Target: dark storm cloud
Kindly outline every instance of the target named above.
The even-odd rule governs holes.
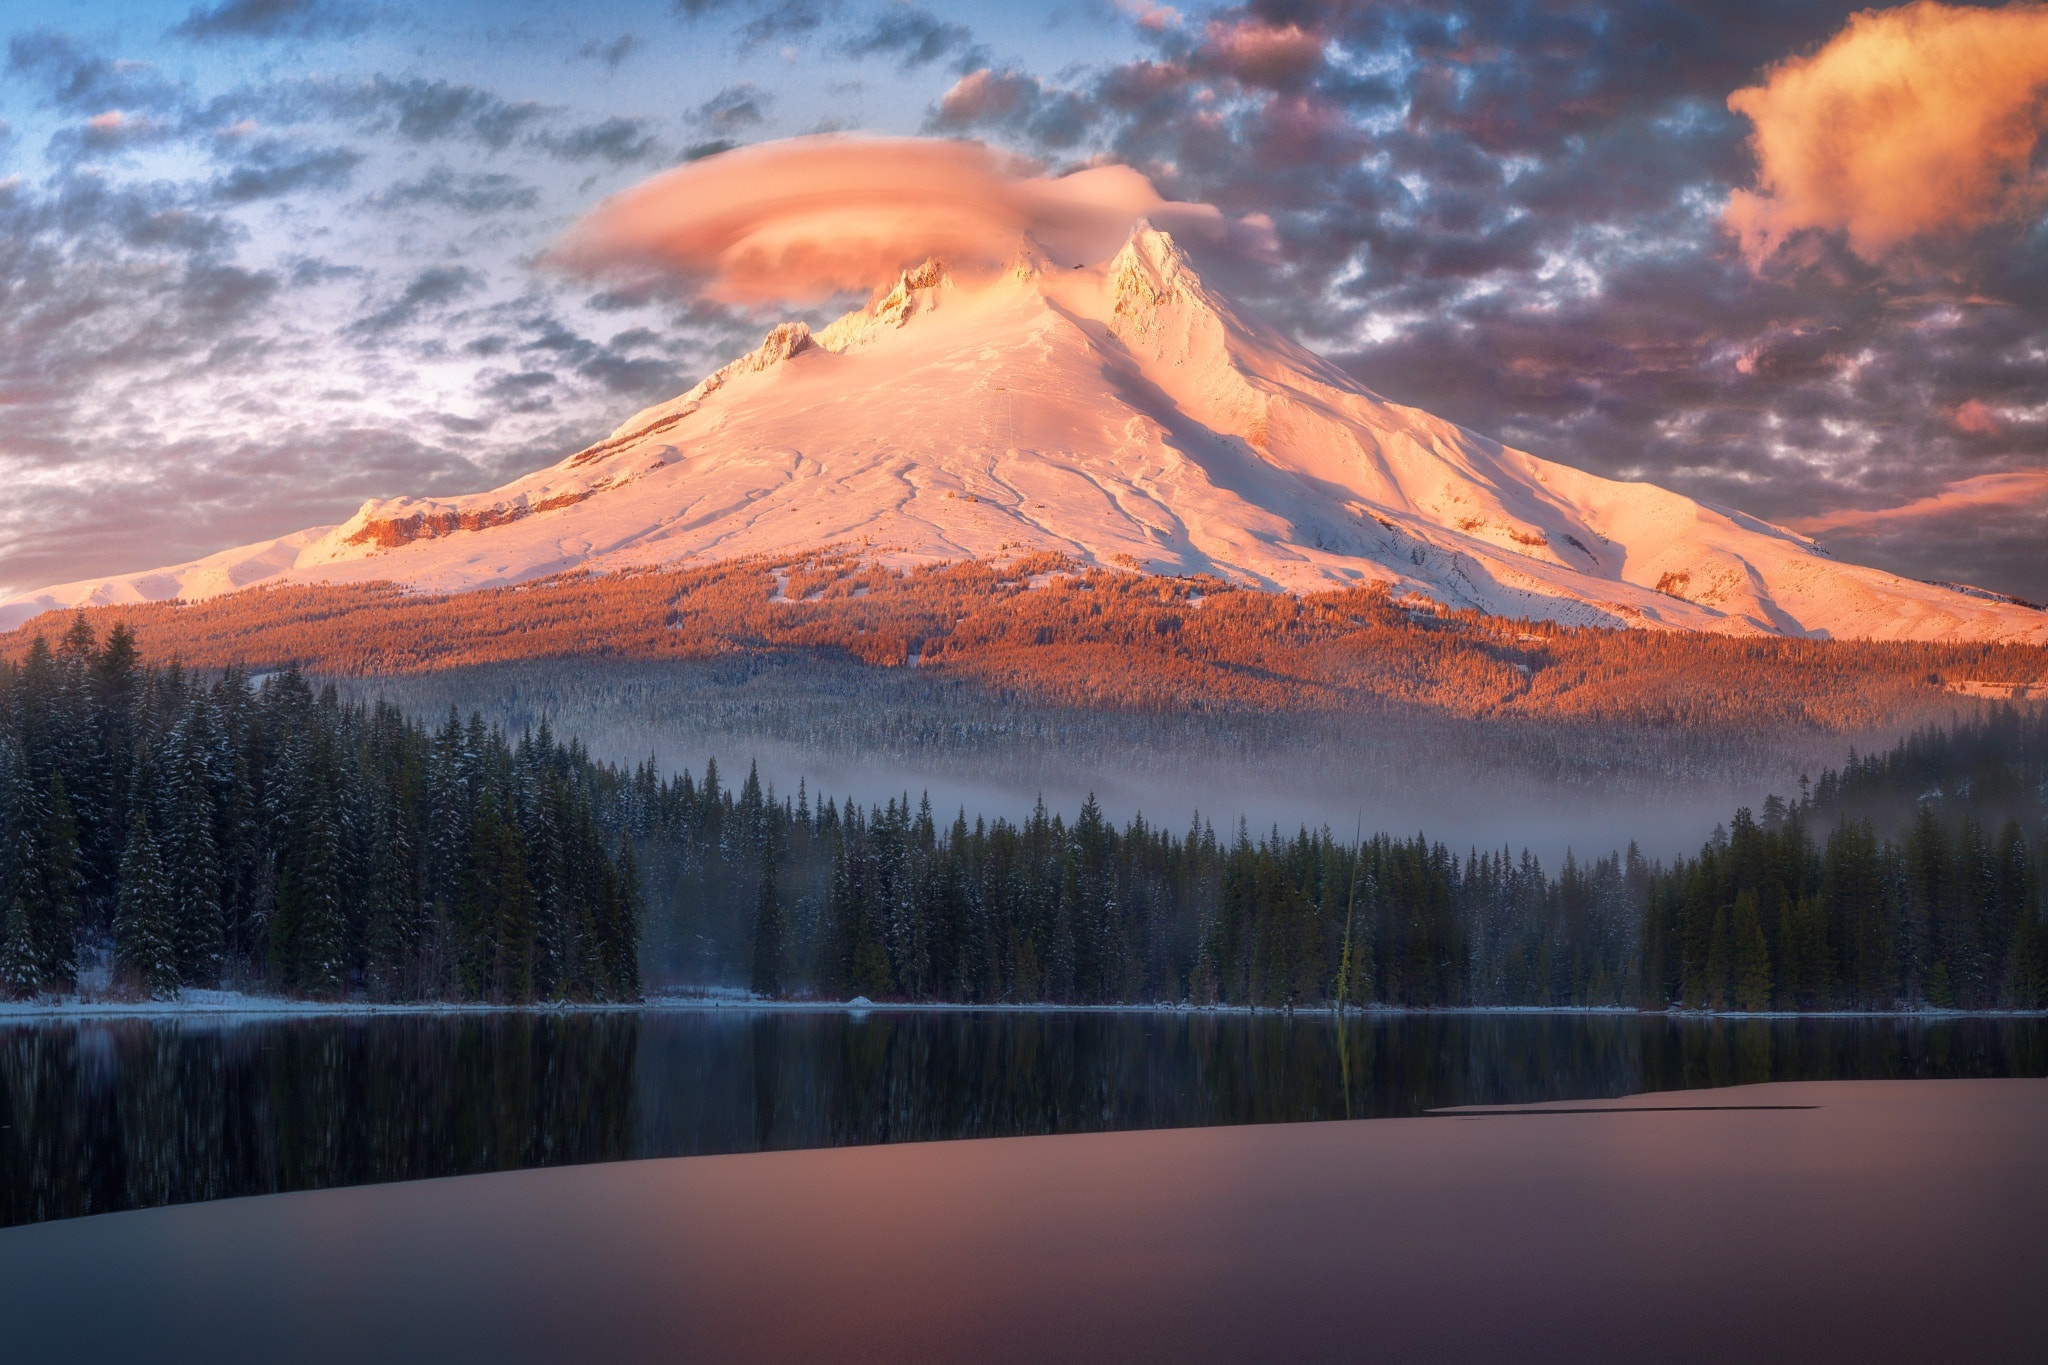
[[[369,16],[358,6],[324,0],[224,0],[219,5],[194,7],[185,19],[171,29],[171,35],[191,40],[301,38],[350,34],[367,27]]]
[[[851,57],[890,56],[906,71],[954,56],[970,66],[986,63],[986,51],[975,46],[972,31],[964,25],[942,20],[927,11],[910,5],[890,8],[840,45],[839,52]]]

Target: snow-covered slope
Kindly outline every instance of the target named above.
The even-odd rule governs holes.
[[[868,306],[814,335],[802,323],[775,327],[760,348],[554,466],[487,493],[441,501],[403,498],[366,503],[351,520],[176,567],[49,588],[0,604],[0,625],[55,605],[204,597],[261,583],[390,580],[439,591],[504,584],[572,568],[609,569],[841,545],[899,564],[1061,550],[1082,561],[1166,573],[1208,572],[1269,589],[1304,590],[1373,582],[1457,606],[1576,623],[1843,637],[2048,640],[2048,615],[2024,605],[1837,562],[1804,536],[1646,484],[1610,481],[1491,442],[1425,412],[1387,402],[1300,346],[1244,316],[1200,279],[1168,237],[1141,224],[1115,258],[1094,267],[1058,268],[1029,248],[994,282],[956,283],[935,263],[907,273]]]

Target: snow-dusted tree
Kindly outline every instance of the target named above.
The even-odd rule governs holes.
[[[217,810],[208,765],[208,728],[204,711],[195,707],[173,728],[157,789],[161,812],[161,849],[166,880],[173,907],[179,965],[182,979],[196,986],[218,985],[226,947],[226,925],[222,907],[220,862],[216,841]]]
[[[154,999],[175,998],[180,980],[173,901],[158,846],[139,804],[133,814],[119,873],[120,881],[114,930],[116,960],[122,972]]]

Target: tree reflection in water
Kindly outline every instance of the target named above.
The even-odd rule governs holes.
[[[1536,1102],[1784,1080],[2048,1075],[2048,1023],[2036,1018],[1700,1020],[1649,1016],[1439,1014],[1356,1017],[1339,1029],[1328,1015],[881,1011],[866,1013],[743,1011],[426,1015],[233,1022],[128,1020],[29,1024],[0,1029],[0,1225],[234,1196],[632,1158],[997,1136],[1411,1115],[1451,1105]]]

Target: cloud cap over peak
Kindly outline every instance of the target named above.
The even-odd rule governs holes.
[[[869,288],[896,272],[934,255],[967,272],[998,268],[1013,256],[1027,234],[1060,261],[1096,261],[1114,252],[1139,217],[1195,240],[1256,254],[1269,247],[1269,225],[1228,219],[1213,206],[1165,200],[1143,174],[1127,166],[1105,163],[1058,177],[1042,174],[1036,163],[966,140],[820,135],[787,139],[715,155],[663,173],[604,202],[574,226],[548,257],[554,265],[584,275],[680,274],[708,296],[726,303],[814,302],[842,292]]]
[[[1758,162],[1757,190],[1735,190],[1721,219],[1753,266],[1760,266],[1802,230],[1841,232],[1856,255],[1874,262],[1910,242],[1964,233],[2027,214],[2048,198],[2048,185],[2030,164],[2048,114],[2048,5],[2021,3],[1998,9],[1965,8],[1918,0],[1901,8],[1860,12],[1819,51],[1772,66],[1763,84],[1736,90],[1728,107],[1754,124],[1751,143]]]

